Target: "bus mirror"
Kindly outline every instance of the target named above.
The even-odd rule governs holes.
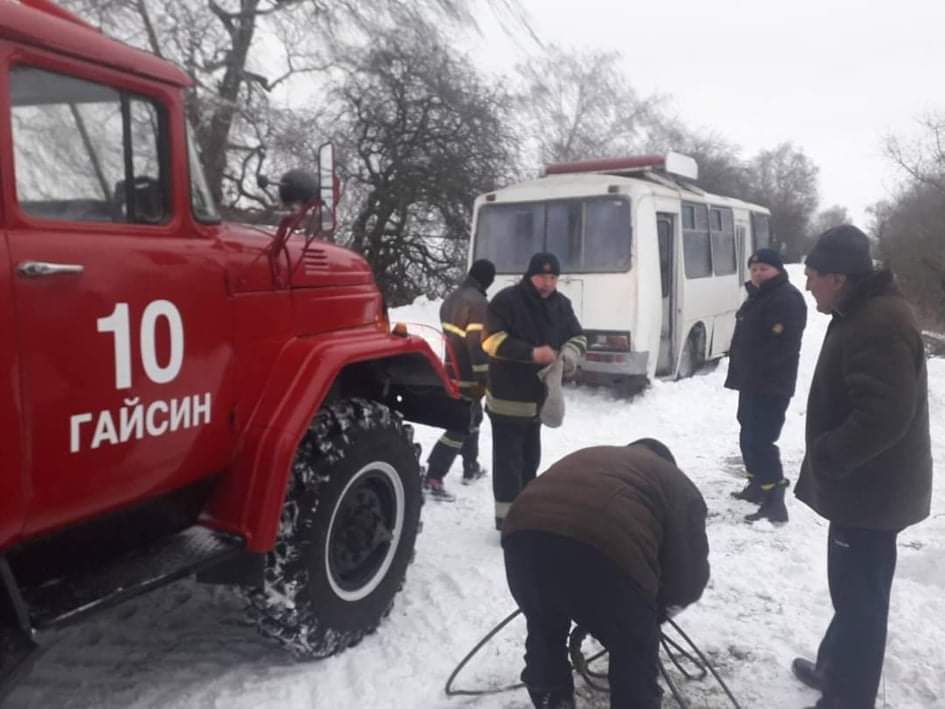
[[[321,207],[320,212],[320,231],[329,233],[335,229],[336,196],[335,191],[335,166],[333,144],[325,143],[319,149],[319,187]]]

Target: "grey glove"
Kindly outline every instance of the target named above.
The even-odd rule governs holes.
[[[580,353],[577,347],[569,342],[562,347],[560,354],[563,366],[563,375],[567,378],[573,376],[577,370],[580,359]]]
[[[537,375],[546,387],[546,396],[539,413],[540,420],[544,425],[554,428],[559,427],[563,422],[565,407],[561,383],[562,379],[563,358],[558,357],[555,361],[540,370]]]

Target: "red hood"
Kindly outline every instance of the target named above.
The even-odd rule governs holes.
[[[269,250],[273,240],[274,229],[224,223],[220,228],[219,236],[227,253],[227,263],[231,286],[234,292],[266,291],[283,288],[289,282],[292,288],[308,288],[328,286],[368,285],[373,283],[373,274],[366,260],[354,251],[325,241],[313,240],[306,249],[304,241],[300,236],[291,237],[280,255],[271,258]]]

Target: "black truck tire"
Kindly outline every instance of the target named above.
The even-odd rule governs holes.
[[[373,632],[392,607],[394,597],[402,586],[418,532],[422,495],[417,448],[412,444],[413,428],[403,423],[399,415],[377,402],[349,398],[318,411],[298,448],[281,517],[277,543],[267,556],[264,587],[253,594],[251,607],[261,633],[278,639],[299,658],[325,658],[357,643],[366,634]]]

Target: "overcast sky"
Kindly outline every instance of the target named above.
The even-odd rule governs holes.
[[[529,13],[533,30],[543,41],[573,48],[619,49],[624,56],[627,78],[641,94],[659,93],[671,95],[673,109],[686,124],[712,129],[742,148],[743,158],[790,139],[820,167],[821,208],[837,204],[847,207],[853,219],[866,226],[865,207],[887,196],[902,177],[883,156],[883,138],[889,134],[914,135],[916,116],[945,108],[945,97],[939,75],[945,66],[945,0],[712,0],[622,0],[520,0]],[[491,20],[482,21],[486,41],[477,49],[478,59],[491,68],[511,67],[536,45],[523,38],[510,37]]]

